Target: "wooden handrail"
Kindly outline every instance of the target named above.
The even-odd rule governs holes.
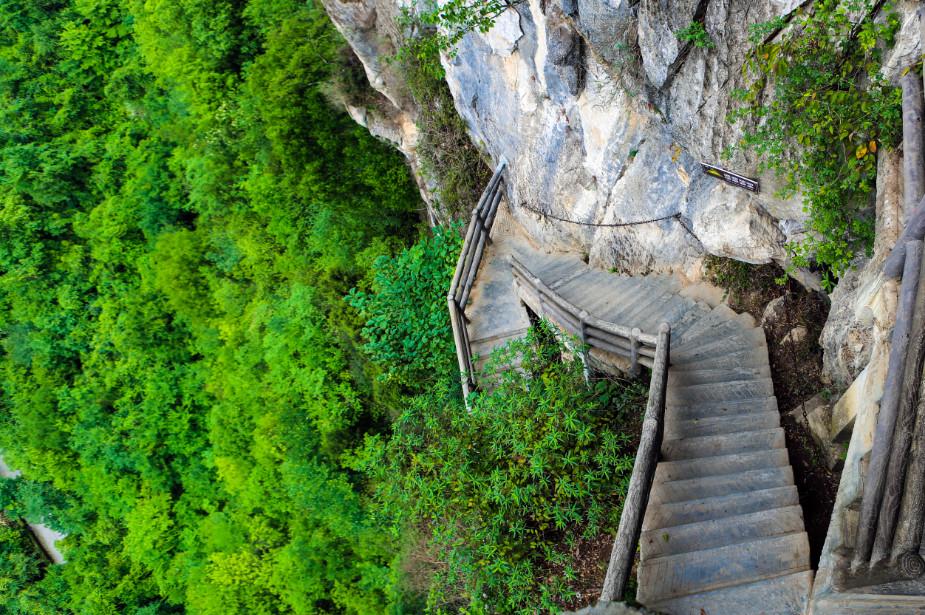
[[[835,588],[840,591],[863,586],[917,578],[925,574],[925,562],[921,554],[925,516],[925,376],[925,267],[922,241],[911,240],[904,243],[902,281],[891,345],[886,378],[864,484],[850,565],[836,573]]]
[[[653,482],[662,440],[670,350],[670,326],[664,322],[660,327],[646,410],[639,447],[636,456],[628,490],[624,503],[619,527],[612,551],[600,598],[600,602],[611,602],[622,598],[631,571],[641,532],[643,520]]]
[[[465,308],[472,290],[486,245],[490,242],[490,233],[503,193],[503,172],[507,164],[502,158],[493,174],[472,214],[448,293],[447,299],[460,373],[463,395],[465,399],[476,386],[472,353],[468,334]]]
[[[587,346],[629,358],[635,371],[640,363],[652,368],[648,400],[641,435],[628,490],[600,598],[600,602],[609,602],[622,598],[634,560],[656,468],[663,432],[670,350],[670,327],[668,323],[661,324],[657,335],[646,334],[636,329],[605,321],[589,314],[570,302],[542,281],[513,255],[512,268],[516,284],[535,296],[542,316],[548,316],[563,329],[580,337]]]
[[[883,499],[889,459],[900,402],[900,395],[918,286],[922,249],[922,241],[910,241],[906,244],[904,273],[896,319],[892,336],[888,368],[869,462],[860,512],[852,568],[853,573],[866,571],[871,558],[880,509]]]

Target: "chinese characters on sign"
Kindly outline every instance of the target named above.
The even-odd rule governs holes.
[[[760,186],[757,180],[745,177],[724,169],[705,163],[701,162],[701,166],[706,174],[716,177],[730,184],[756,193],[760,192]]]

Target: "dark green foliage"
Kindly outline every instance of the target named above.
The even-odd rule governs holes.
[[[706,31],[702,22],[691,22],[690,24],[676,33],[678,40],[683,42],[690,43],[696,48],[710,49],[715,48],[715,44]]]
[[[636,385],[601,381],[590,387],[585,384],[582,363],[576,356],[560,362],[563,349],[547,331],[532,330],[525,339],[511,344],[491,357],[485,378],[496,385],[472,398],[471,414],[461,405],[456,378],[446,378],[428,394],[414,398],[395,425],[392,439],[370,441],[367,463],[383,486],[381,490],[385,508],[400,529],[414,528],[430,537],[423,549],[434,563],[429,570],[428,613],[461,610],[468,612],[529,613],[552,610],[575,597],[569,583],[575,579],[574,545],[616,527],[633,460],[632,442],[644,405],[644,389]],[[523,370],[506,369],[519,356]]]
[[[2,600],[0,612],[11,615],[30,614],[52,615],[59,612],[62,605],[61,595],[54,593],[64,589],[58,581],[59,578],[54,571],[48,571],[48,564],[36,543],[30,538],[29,531],[24,524],[4,516],[0,515],[0,600]]]
[[[364,277],[376,255],[389,254],[414,237],[420,202],[402,159],[330,106],[323,91],[342,43],[321,9],[299,0],[144,2],[140,0],[46,0],[0,3],[0,450],[29,480],[2,484],[2,506],[14,514],[37,515],[66,531],[65,565],[28,578],[29,592],[58,596],[54,613],[383,613],[390,599],[392,542],[376,525],[363,501],[364,480],[342,465],[364,432],[387,427],[375,380],[379,370],[364,360],[357,340],[362,323],[341,297]],[[22,612],[46,613],[35,599]]]
[[[877,150],[897,145],[901,132],[901,91],[887,83],[879,73],[883,45],[891,45],[898,26],[897,15],[887,6],[885,21],[872,19],[873,0],[821,0],[799,14],[780,38],[764,44],[763,39],[784,25],[781,20],[752,27],[752,41],[756,46],[744,68],[755,78],[748,89],[736,93],[743,105],[731,118],[749,117],[759,123],[746,136],[743,145],[752,149],[785,180],[784,193],[804,192],[810,238],[792,248],[797,266],[808,266],[813,259],[824,268],[824,283],[829,288],[850,265],[855,255],[870,250],[873,242],[874,223],[870,197],[875,187]],[[770,96],[765,92],[770,82]]]
[[[362,332],[367,342],[363,348],[374,361],[382,365],[388,376],[411,390],[421,391],[440,377],[447,375],[456,368],[455,353],[446,300],[446,291],[450,287],[462,242],[458,225],[450,228],[435,227],[432,237],[426,237],[393,258],[382,256],[374,262],[371,288],[369,292],[353,290],[348,297],[349,304],[358,310],[366,322]]]

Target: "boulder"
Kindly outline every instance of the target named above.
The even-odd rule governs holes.
[[[825,464],[829,469],[833,469],[841,464],[844,451],[844,447],[842,443],[834,441],[831,432],[832,404],[820,393],[787,413],[799,424],[810,432],[814,442],[822,454]]]
[[[766,306],[761,319],[761,325],[763,326],[776,324],[781,318],[783,318],[786,312],[786,304],[787,300],[786,296],[781,296],[770,301]]]
[[[722,183],[716,185],[711,192],[709,199],[693,218],[693,229],[706,250],[712,254],[755,264],[769,263],[776,258],[781,259],[785,255],[782,245],[784,238],[774,219],[769,216],[749,193]]]
[[[781,345],[797,345],[806,340],[808,333],[807,327],[802,326],[797,326],[789,331],[781,340]]]

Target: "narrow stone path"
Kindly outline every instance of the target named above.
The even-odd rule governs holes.
[[[804,611],[812,582],[808,541],[773,390],[764,333],[748,315],[739,315],[723,304],[713,308],[683,294],[678,280],[668,276],[629,277],[592,269],[576,256],[546,254],[527,240],[508,237],[498,228],[492,254],[487,255],[476,283],[469,333],[480,353],[520,334],[527,323],[523,306],[511,304],[511,267],[498,264],[510,252],[547,285],[590,314],[613,323],[653,333],[663,321],[671,325],[671,361],[663,443],[641,537],[637,600],[648,608],[668,614],[699,615],[797,614]],[[489,325],[493,317],[508,314]]]

